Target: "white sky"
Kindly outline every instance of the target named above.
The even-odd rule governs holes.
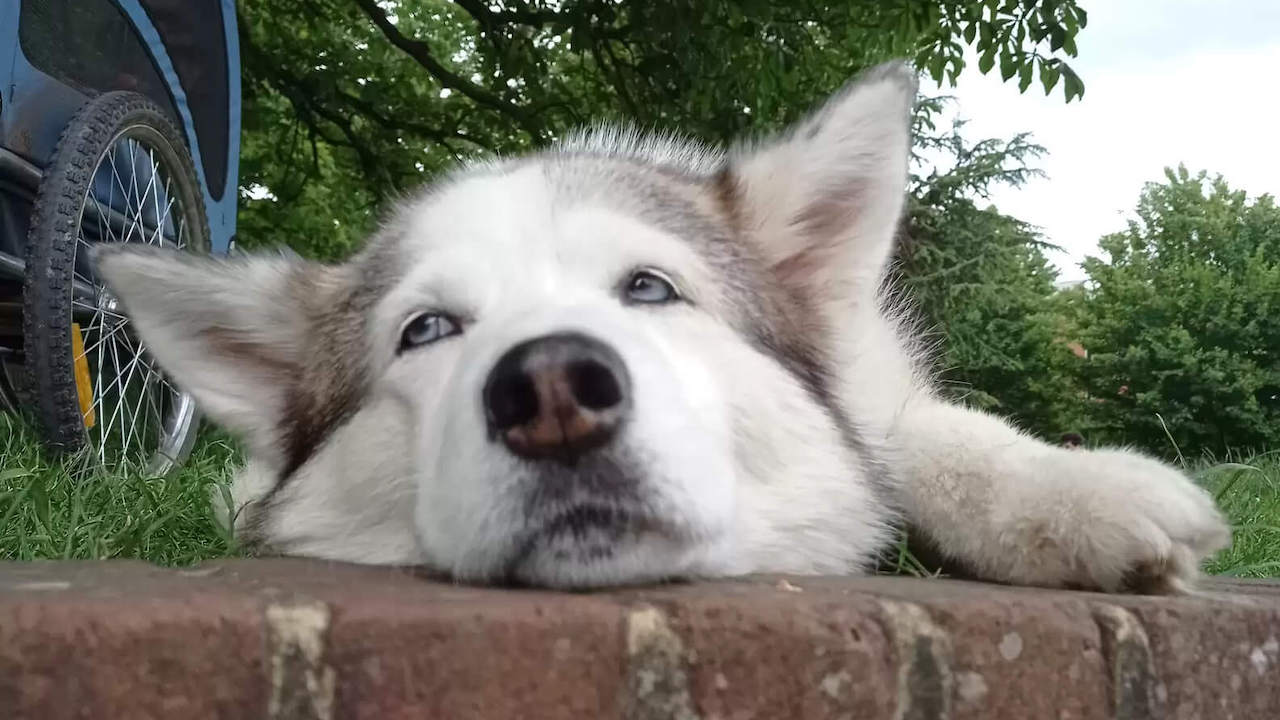
[[[1162,180],[1162,167],[1185,163],[1189,170],[1223,174],[1230,184],[1254,196],[1266,193],[1280,196],[1280,0],[1083,0],[1089,23],[1077,38],[1080,56],[1070,63],[1087,85],[1084,98],[1065,105],[1060,84],[1047,99],[1037,77],[1025,95],[1018,95],[1016,78],[1002,84],[997,68],[988,76],[978,74],[974,57],[954,89],[944,86],[940,92],[955,96],[954,110],[969,121],[965,134],[970,141],[988,137],[1006,138],[1027,130],[1049,153],[1037,163],[1048,175],[1019,189],[1000,188],[991,199],[1002,211],[1041,227],[1048,240],[1065,248],[1066,254],[1052,256],[1066,280],[1084,277],[1076,264],[1088,254],[1099,254],[1095,244],[1101,235],[1124,228],[1144,182]]]

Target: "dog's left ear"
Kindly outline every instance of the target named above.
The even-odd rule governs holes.
[[[910,116],[917,88],[916,73],[904,63],[888,63],[864,72],[817,111],[780,136],[735,151],[719,179],[723,197],[740,231],[755,242],[783,284],[819,293],[826,300],[854,301],[875,292],[890,252],[904,202],[910,147]]]
[[[128,312],[129,321],[172,380],[195,396],[203,411],[214,420],[245,438],[257,454],[269,453],[287,439],[276,436],[288,412],[292,390],[301,382],[307,358],[315,354],[310,345],[309,303],[322,303],[326,288],[324,267],[295,258],[269,256],[223,259],[197,256],[180,251],[113,243],[95,248],[94,260],[100,275]]]

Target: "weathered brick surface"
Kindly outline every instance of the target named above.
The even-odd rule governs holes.
[[[240,587],[221,585],[211,577],[185,576],[132,563],[93,565],[70,563],[60,566],[0,564],[0,718],[210,718],[243,718],[255,716],[266,704],[269,680],[265,671],[261,602]]]
[[[659,616],[681,649],[678,666],[668,671],[684,674],[692,716],[707,718],[891,718],[897,703],[897,662],[899,654],[881,619],[881,610],[873,597],[819,591],[807,592],[794,578],[792,582],[700,584],[621,594],[618,600],[629,605],[631,636],[647,617]],[[644,658],[636,658],[632,647],[632,673],[652,672]],[[671,717],[652,713],[632,713],[633,718]]]
[[[0,718],[584,718],[722,720],[794,718],[955,718],[1193,718],[1280,719],[1280,584],[1214,581],[1198,596],[1177,598],[1124,597],[897,578],[763,578],[585,594],[477,589],[436,582],[395,570],[293,560],[219,562],[188,571],[164,570],[133,562],[0,564]]]
[[[330,662],[340,679],[335,717],[379,719],[406,718],[592,718],[616,716],[623,680],[623,613],[616,604],[589,596],[525,592],[499,593],[434,584],[402,575],[387,585],[354,585],[325,597],[333,606],[335,623],[330,633]]]
[[[1152,664],[1150,717],[1184,720],[1266,717],[1280,719],[1280,584],[1223,584],[1209,597],[1168,598],[1158,602],[1146,602],[1129,598],[1111,598],[1112,604],[1130,615],[1147,637]]]

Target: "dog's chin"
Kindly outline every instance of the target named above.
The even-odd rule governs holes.
[[[565,589],[587,589],[651,583],[683,579],[698,573],[701,542],[675,523],[618,506],[594,504],[574,505],[529,527],[517,540],[504,569],[504,579],[508,584]]]

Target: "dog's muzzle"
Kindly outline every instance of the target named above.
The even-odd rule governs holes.
[[[585,453],[611,442],[630,411],[630,378],[621,356],[605,343],[581,333],[565,332],[537,337],[514,346],[501,357],[490,372],[483,390],[483,400],[490,437],[501,440],[512,453],[527,459],[551,459],[572,464]]]

